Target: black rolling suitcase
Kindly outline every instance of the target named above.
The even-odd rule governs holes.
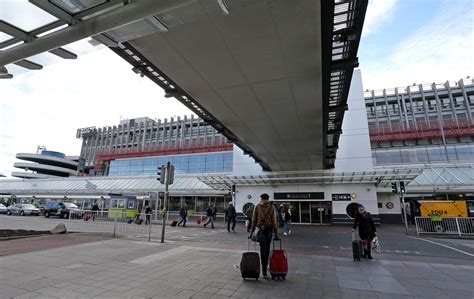
[[[352,247],[353,257],[354,261],[360,261],[360,260],[362,257],[362,251],[363,249],[361,240],[356,238],[356,235],[354,231],[352,234]]]
[[[242,277],[245,281],[246,278],[253,278],[257,280],[260,276],[260,257],[258,252],[250,252],[250,239],[249,241],[248,248],[248,252],[243,252],[242,257],[240,264],[240,268]]]

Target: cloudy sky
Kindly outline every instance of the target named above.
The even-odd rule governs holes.
[[[74,138],[78,127],[116,125],[120,119],[147,116],[154,118],[163,118],[178,115],[189,115],[190,111],[175,100],[163,98],[163,90],[147,79],[141,78],[131,71],[130,65],[109,50],[102,47],[95,48],[83,41],[65,47],[80,55],[77,60],[52,62],[41,71],[31,71],[18,74],[12,80],[0,80],[0,172],[8,176],[14,171],[15,153],[24,152],[35,152],[38,145],[45,145],[48,149],[60,151],[76,156],[80,150],[80,140]],[[451,81],[474,75],[474,0],[370,0],[359,52],[359,60],[365,89],[377,89],[409,85],[415,83],[425,83]],[[24,0],[0,0],[0,18],[29,30],[47,22],[49,17]],[[38,55],[34,61],[45,62],[44,56]],[[0,41],[5,40],[7,36],[0,34]],[[13,72],[19,72],[15,67],[9,67]]]

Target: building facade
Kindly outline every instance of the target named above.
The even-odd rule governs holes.
[[[189,117],[186,116],[161,120],[154,120],[146,117],[121,121],[117,126],[99,128],[93,127],[78,129],[76,137],[82,139],[81,157],[84,161],[84,172],[95,175],[113,175],[117,176],[132,175],[143,175],[156,173],[159,166],[169,161],[175,165],[177,173],[232,173],[232,144],[207,123],[200,119],[193,116]]]
[[[15,171],[10,174],[14,177],[29,179],[63,177],[76,176],[78,165],[78,157],[74,156],[67,156],[63,153],[55,151],[46,150],[46,147],[39,146],[36,153],[17,153],[15,157],[23,162],[15,162],[13,167],[21,169],[24,171]]]

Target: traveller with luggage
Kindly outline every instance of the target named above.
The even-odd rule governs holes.
[[[211,228],[214,229],[214,219],[213,214],[214,212],[213,207],[214,206],[210,205],[207,210],[206,213],[207,218],[207,222],[202,226],[206,227],[209,224],[211,224]]]
[[[371,244],[372,240],[376,237],[376,230],[375,225],[371,216],[370,213],[365,210],[364,206],[359,205],[355,217],[352,232],[356,232],[355,231],[357,227],[359,235],[362,242],[363,250],[363,257],[365,258],[372,259],[371,252]],[[353,240],[354,238],[354,233],[353,235]],[[354,239],[353,241],[353,246],[354,244]]]
[[[186,226],[187,218],[187,207],[186,203],[184,203],[180,210],[179,214],[180,216],[180,220],[177,225],[179,227],[181,224],[182,223],[184,228]]]
[[[278,241],[277,230],[276,215],[274,207],[269,201],[269,195],[265,193],[260,196],[261,199],[260,203],[256,205],[253,215],[252,223],[251,236],[252,240],[259,242],[260,246],[260,253],[262,270],[262,274],[263,278],[267,278],[267,273],[268,263],[270,252],[270,248],[272,240],[273,233]]]

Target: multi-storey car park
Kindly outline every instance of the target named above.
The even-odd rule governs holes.
[[[20,153],[16,154],[16,159],[27,161],[29,162],[15,162],[14,165],[15,168],[23,169],[25,171],[17,171],[10,173],[14,177],[32,179],[75,176],[77,172],[78,164],[78,156],[67,156],[63,153],[44,149],[45,148],[38,147],[38,151],[35,153]]]

